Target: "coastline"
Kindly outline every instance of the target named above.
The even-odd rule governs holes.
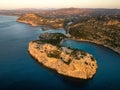
[[[38,27],[39,25],[42,29],[43,30],[48,30],[52,29],[56,30],[65,29],[62,27],[63,28],[59,27],[61,28],[56,28],[49,25],[41,25],[35,24],[31,22],[24,21],[20,20],[16,20],[16,22],[23,23],[29,25],[33,27]]]
[[[79,39],[73,38],[69,38],[69,39],[82,42],[83,40],[83,42],[87,42],[99,45],[103,46],[110,49],[120,55],[120,51],[111,47],[107,45],[105,45],[100,42],[93,41],[91,40]]]
[[[116,52],[116,53],[120,54],[120,50],[118,48],[114,48],[108,45],[104,44],[104,42],[103,42],[102,41],[100,42],[100,41],[96,41],[96,40],[77,39],[73,37],[70,37],[70,39],[72,39],[72,40],[76,40],[76,41],[86,41],[86,42],[91,42],[99,45],[101,45],[108,48]],[[20,22],[20,23],[25,23],[25,24],[28,24],[34,27],[36,26],[41,26],[42,27],[43,26],[43,28],[42,28],[43,30],[48,30],[51,29],[50,27],[44,28],[44,27],[46,27],[47,25],[45,26],[44,25],[38,25],[38,24],[33,23],[32,21],[19,20],[20,19],[16,20],[17,22]],[[51,28],[57,30],[58,29],[59,30],[60,28]],[[64,28],[62,27],[62,28]],[[49,26],[49,25],[48,25]],[[65,29],[64,29],[65,30]],[[68,37],[69,38],[69,37]]]
[[[37,26],[41,26],[39,25],[35,24],[31,22],[24,21],[20,20],[16,20],[16,22],[24,23],[30,25],[34,27]]]

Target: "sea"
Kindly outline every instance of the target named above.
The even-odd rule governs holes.
[[[93,78],[91,79],[86,80],[70,78],[65,76],[60,75],[56,72],[43,66],[43,65],[39,63],[33,58],[29,55],[28,50],[28,43],[33,40],[39,39],[39,35],[46,32],[55,33],[57,32],[65,34],[65,33],[64,29],[54,30],[53,29],[49,30],[42,30],[41,26],[33,27],[30,25],[17,22],[16,23],[17,16],[10,16],[0,15],[0,90],[120,90],[120,54],[117,53],[110,49],[103,46],[88,42],[77,41],[69,39],[63,41],[61,45],[64,46],[79,49],[88,52],[94,56],[97,61],[98,67],[97,71]]]

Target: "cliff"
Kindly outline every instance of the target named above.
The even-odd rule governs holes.
[[[62,28],[63,26],[63,21],[65,21],[61,18],[53,18],[43,17],[33,13],[27,13],[29,14],[25,14],[18,18],[17,21],[18,22],[20,22],[32,25],[33,26],[44,26],[45,25],[50,27],[48,28],[54,28],[54,29],[58,28]]]
[[[65,47],[60,47],[53,45],[49,43],[44,43],[40,41],[31,41],[29,44],[28,50],[31,56],[33,56],[36,60],[42,64],[47,67],[55,70],[60,74],[71,77],[83,79],[87,79],[92,78],[95,73],[96,73],[97,65],[96,61],[93,57],[93,56],[83,51],[78,50],[74,49],[72,49]]]

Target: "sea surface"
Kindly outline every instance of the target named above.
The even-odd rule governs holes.
[[[36,40],[40,34],[40,33],[49,32],[55,33],[56,32],[64,33],[66,32],[62,29],[58,30],[50,30],[44,31],[39,27],[33,27],[29,25],[17,22],[16,23],[16,19],[19,17],[13,16],[0,16],[0,90],[120,90],[120,54],[117,53],[113,51],[108,48],[104,47],[103,46],[87,42],[82,42],[70,40],[63,41],[62,45],[65,46],[84,50],[92,54],[96,58],[98,65],[97,73],[96,73],[92,79],[86,80],[81,80],[69,78],[62,76],[58,74],[54,71],[47,68],[46,68],[40,64],[34,59],[30,56],[27,50],[28,48],[28,43],[32,40]]]

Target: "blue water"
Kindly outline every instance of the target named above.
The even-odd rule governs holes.
[[[62,45],[79,49],[82,49],[92,54],[97,59],[98,67],[96,75],[91,79],[89,80],[76,80],[59,75],[55,72],[51,70],[44,67],[40,64],[28,54],[27,50],[29,41],[38,39],[39,33],[43,33],[48,31],[42,31],[40,27],[32,27],[29,25],[24,24],[16,22],[17,17],[13,16],[0,16],[0,90],[57,90],[55,89],[62,90],[60,89],[67,90],[95,90],[119,90],[120,88],[120,55],[109,49],[98,45],[86,42],[79,42],[71,40],[64,41]],[[49,30],[49,32],[58,32],[65,33],[64,30],[60,29],[62,30]]]

